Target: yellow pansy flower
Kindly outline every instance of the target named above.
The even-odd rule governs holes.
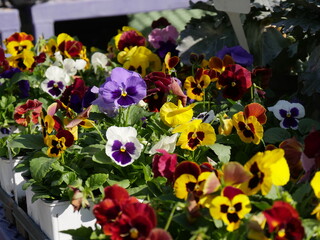
[[[181,132],[181,134],[178,140],[177,145],[178,147],[180,144],[182,149],[187,149],[193,151],[199,146],[204,145],[211,145],[215,143],[216,139],[216,135],[213,127],[208,123],[203,123],[201,119],[196,119],[192,121],[182,124],[175,128],[172,132],[174,133]]]
[[[178,105],[173,104],[175,103],[170,102],[166,102],[160,109],[160,117],[161,119],[167,126],[174,127],[181,124],[185,123],[191,120],[193,116],[193,110],[194,104],[189,105],[185,107],[184,108],[180,100],[178,100]]]
[[[262,195],[268,194],[272,186],[272,185],[281,186],[285,185],[289,181],[290,177],[290,173],[288,165],[286,160],[284,156],[285,153],[283,149],[278,148],[278,149],[271,150],[263,152],[259,152],[252,157],[243,167],[250,172],[252,176],[249,180],[245,182],[240,185],[241,190],[248,195],[252,195],[256,193],[261,190]]]

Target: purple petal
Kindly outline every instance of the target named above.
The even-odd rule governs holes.
[[[134,154],[136,148],[133,142],[129,142],[125,144],[126,151],[130,154]]]
[[[136,103],[134,98],[133,98],[128,95],[126,96],[122,96],[117,100],[117,104],[119,104],[121,106],[126,107],[124,106],[129,106]]]
[[[130,155],[130,154],[125,151],[126,152],[116,151],[112,153],[112,156],[115,161],[120,165],[124,166],[129,164],[132,160],[131,156]]]
[[[54,80],[50,80],[47,84],[47,88],[52,88],[54,86],[55,82]]]
[[[299,114],[299,109],[295,107],[293,107],[290,111],[292,117],[297,117]]]
[[[112,146],[112,151],[119,151],[122,145],[122,144],[119,140],[115,140]]]
[[[293,129],[297,128],[298,124],[298,122],[295,118],[291,117],[288,117],[284,119],[282,124],[284,124],[282,125],[286,128],[293,128]]]
[[[287,116],[287,111],[283,109],[281,109],[280,108],[279,113],[282,118],[286,118]]]

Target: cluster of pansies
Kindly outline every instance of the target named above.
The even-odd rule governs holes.
[[[35,194],[34,198],[70,200],[76,210],[90,205],[88,199],[94,200],[93,212],[97,220],[100,239],[234,239],[312,239],[320,236],[320,188],[320,123],[310,118],[303,106],[303,101],[288,97],[277,101],[268,101],[267,82],[271,76],[269,68],[255,67],[253,56],[239,46],[225,47],[214,56],[205,56],[200,53],[191,54],[188,62],[180,61],[178,49],[179,33],[166,19],[162,18],[152,23],[152,30],[147,37],[134,28],[125,26],[110,41],[106,50],[88,51],[81,42],[65,33],[60,34],[49,39],[39,39],[34,46],[32,36],[25,33],[16,33],[4,41],[6,49],[0,48],[1,84],[7,97],[18,89],[26,91],[22,98],[16,100],[12,117],[22,130],[15,134],[9,145],[13,148],[21,148],[26,155],[22,164],[17,167],[18,171],[28,170],[24,173],[28,179],[24,187],[31,187]],[[97,235],[97,230],[88,230],[88,239]],[[264,79],[262,84],[258,79],[262,74]]]

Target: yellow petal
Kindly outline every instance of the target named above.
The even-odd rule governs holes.
[[[310,183],[312,187],[317,198],[320,198],[320,171],[316,172],[316,173]]]
[[[183,174],[177,178],[174,184],[174,191],[177,198],[184,199],[186,200],[188,196],[188,192],[187,185],[189,183],[197,183],[197,180],[193,175],[189,174]]]

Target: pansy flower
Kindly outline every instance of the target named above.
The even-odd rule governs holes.
[[[127,107],[131,105],[136,104],[146,96],[146,84],[139,74],[133,71],[130,71],[120,67],[117,67],[112,70],[110,77],[107,78],[105,83],[101,85],[99,89],[93,87],[92,91],[99,94],[98,99],[97,99],[91,103],[98,105],[103,110],[104,108],[106,112],[110,114],[120,107]]]
[[[167,52],[164,59],[164,62],[162,71],[165,72],[166,72],[166,69],[170,75],[174,72],[175,72],[175,69],[174,69],[180,61],[180,58],[177,56],[172,56],[171,52]]]
[[[246,143],[250,143],[252,142],[255,144],[259,144],[263,136],[263,128],[261,124],[257,119],[255,116],[250,116],[246,119],[243,113],[244,112],[239,112],[235,114],[234,114],[232,119],[233,121],[233,125],[236,129],[238,135],[242,141]]]
[[[167,102],[161,107],[160,112],[160,117],[163,122],[167,125],[171,127],[174,127],[183,123],[185,123],[191,120],[193,115],[193,110],[194,104],[191,104],[185,107],[184,108],[180,100],[178,100],[178,105],[173,104],[175,103]]]
[[[122,212],[122,209],[125,205],[137,202],[139,200],[134,197],[130,197],[127,191],[123,188],[117,185],[112,185],[114,186],[109,186],[104,189],[104,200],[94,206],[93,213],[97,219],[97,223],[101,225],[104,233],[108,236],[112,235],[111,230],[111,226],[115,224],[117,219]]]
[[[61,130],[55,135],[48,135],[46,139],[45,138],[45,143],[48,147],[47,151],[47,155],[50,157],[55,157],[59,158],[64,151],[73,144],[74,140],[74,138],[71,132],[67,130]]]
[[[86,49],[81,42],[76,40],[67,34],[66,33],[62,33],[57,36],[57,50],[59,50],[63,56],[67,57],[68,58],[81,58],[86,60]]]
[[[172,132],[174,133],[181,132],[181,134],[178,140],[177,145],[182,147],[180,148],[193,151],[198,148],[197,147],[205,145],[210,145],[214,144],[216,140],[216,136],[214,128],[208,123],[203,123],[201,119],[196,119],[192,121],[185,123],[174,128]]]
[[[122,51],[126,48],[130,49],[131,47],[138,46],[145,46],[146,44],[146,40],[143,36],[141,32],[140,33],[137,29],[127,26],[123,26],[121,32],[119,29],[119,33],[114,37],[115,45],[118,50]]]
[[[15,33],[13,34],[4,41],[7,49],[7,53],[11,54],[12,56],[16,56],[22,53],[23,51],[28,50],[30,51],[34,46],[32,42],[34,40],[33,39],[32,35],[24,33],[25,32],[21,32],[19,33]]]
[[[204,201],[201,201],[201,197],[207,199],[207,195],[212,193],[216,191],[220,186],[220,181],[218,180],[216,172],[211,168],[207,168],[207,164],[203,163],[200,167],[197,163],[189,161],[184,161],[177,165],[174,174],[174,190],[176,197],[186,200],[195,200],[197,203],[200,202],[204,205]]]
[[[161,68],[161,61],[159,57],[150,50],[144,46],[137,46],[130,48],[131,49],[126,48],[122,51],[118,53],[117,58],[118,62],[124,66],[122,67],[129,70],[138,72],[143,77],[147,74],[147,70],[154,71],[159,71]]]
[[[222,59],[224,56],[228,55],[232,57],[232,58],[236,63],[241,65],[245,67],[247,66],[251,66],[253,63],[253,56],[240,46],[235,46],[233,47],[229,47],[231,48],[225,47],[217,52],[216,56]]]
[[[173,181],[174,172],[178,163],[177,160],[177,154],[172,154],[163,149],[157,149],[157,152],[161,153],[159,154],[154,155],[152,162],[152,172],[154,173],[154,177],[162,176],[163,177],[167,178],[168,182],[172,183]]]
[[[205,74],[203,69],[199,68],[200,69],[197,69],[195,76],[188,76],[185,81],[184,84],[184,86],[187,91],[187,95],[190,99],[194,99],[198,101],[202,101],[203,99],[204,91],[209,85],[211,81],[209,76]]]
[[[280,124],[281,128],[287,129],[290,128],[295,130],[299,128],[298,127],[299,119],[304,117],[305,115],[305,110],[303,106],[299,103],[291,103],[285,100],[280,100],[273,106],[268,108],[269,111],[273,112],[274,115],[277,119],[281,121]]]
[[[251,76],[251,72],[245,68],[240,65],[236,64],[232,64],[234,65],[230,65],[226,66],[225,70],[219,76],[218,82],[222,87],[222,93],[225,98],[227,98],[231,99],[235,101],[240,100],[247,91],[251,86],[252,85]]]
[[[91,92],[89,87],[86,86],[84,80],[81,78],[75,78],[73,84],[69,86],[67,86],[60,99],[61,103],[62,102],[76,112],[79,113],[85,108],[89,106],[91,102],[95,100],[95,94]]]
[[[83,70],[86,66],[87,62],[86,61],[82,59],[78,59],[74,60],[70,58],[67,58],[63,59],[63,57],[59,51],[54,53],[56,60],[57,61],[53,64],[56,66],[62,67],[69,76],[75,76],[78,71]],[[68,83],[69,85],[69,82]]]
[[[320,171],[317,171],[311,181],[310,184],[314,191],[315,196],[319,199],[320,199]],[[314,210],[312,211],[311,215],[316,215],[316,217],[319,221],[320,219],[320,203],[318,203],[318,204]]]
[[[50,95],[55,98],[57,98],[61,96],[65,89],[67,84],[70,80],[70,78],[65,71],[61,68],[57,66],[51,66],[45,71],[46,80],[44,80],[41,84],[41,88]]]
[[[304,239],[304,229],[300,219],[299,214],[289,203],[282,201],[275,201],[271,209],[268,209],[262,212],[266,218],[268,226],[269,233],[273,235],[273,239],[278,240],[282,240],[291,239],[300,240]]]
[[[29,50],[25,50],[20,53],[16,55],[8,57],[7,59],[11,67],[20,69],[22,71],[27,71],[33,68],[33,65],[35,61],[34,56],[34,52]]]
[[[222,190],[221,195],[216,197],[212,200],[211,205],[209,209],[212,217],[219,220],[221,219],[227,226],[227,230],[231,232],[239,228],[241,223],[241,219],[243,219],[251,210],[250,201],[248,197],[239,189],[229,186],[227,186]]]
[[[109,70],[108,69],[107,67],[109,63],[109,59],[108,59],[107,55],[99,52],[96,52],[92,54],[91,59],[91,64],[93,68],[95,73],[97,73],[98,69],[103,69],[105,71]]]
[[[131,127],[120,127],[112,126],[107,129],[106,135],[107,139],[106,149],[105,150],[107,155],[118,165],[123,167],[132,164],[135,160],[139,158],[143,146],[137,138],[137,132],[135,128]]]
[[[29,99],[25,104],[20,105],[15,108],[14,113],[14,120],[19,124],[26,127],[30,122],[33,122],[35,124],[39,123],[38,122],[38,119],[42,110],[42,103],[36,99],[34,100]]]
[[[177,133],[170,136],[162,136],[160,140],[149,150],[149,154],[154,154],[158,152],[157,149],[161,149],[166,151],[169,153],[173,153],[175,149],[176,144],[178,137],[179,134]]]
[[[281,186],[285,185],[289,181],[290,177],[290,173],[288,165],[286,160],[284,157],[284,150],[279,148],[272,150],[268,150],[264,152],[259,152],[252,157],[243,167],[253,175],[249,180],[245,182],[240,185],[241,190],[247,194],[252,195],[256,193],[261,190],[262,195],[268,194],[271,189],[272,185]]]

